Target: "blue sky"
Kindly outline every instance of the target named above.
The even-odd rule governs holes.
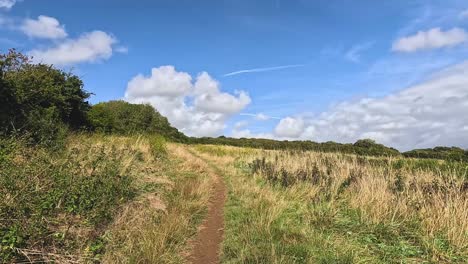
[[[85,81],[85,88],[95,94],[91,99],[93,103],[116,99],[152,104],[183,132],[194,136],[219,135],[326,141],[352,142],[359,138],[368,137],[400,149],[441,145],[456,145],[468,147],[468,120],[459,113],[467,112],[468,84],[464,78],[468,51],[468,3],[464,1],[426,1],[418,0],[374,1],[370,0],[354,1],[279,0],[263,1],[226,0],[222,1],[150,1],[106,0],[100,1],[0,0],[0,51],[13,47],[34,56],[36,61],[51,63],[65,69],[71,69]],[[449,91],[446,97],[436,94]]]

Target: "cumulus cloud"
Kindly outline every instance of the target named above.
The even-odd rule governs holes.
[[[114,37],[103,31],[93,31],[84,34],[76,39],[68,39],[51,48],[45,49],[36,49],[29,52],[29,55],[33,56],[34,60],[44,63],[59,65],[68,65],[85,62],[94,62],[110,58],[113,53],[113,46],[117,41]]]
[[[303,133],[305,126],[304,120],[301,118],[297,118],[287,117],[282,119],[281,119],[278,124],[275,128],[274,132],[277,137],[284,138],[297,138]]]
[[[365,98],[352,102],[344,102],[336,106],[314,118],[288,117],[280,121],[274,132],[277,137],[289,137],[299,139],[308,139],[318,141],[324,141],[333,140],[341,142],[352,142],[364,138],[372,138],[381,143],[404,150],[416,148],[432,147],[437,145],[458,146],[468,148],[466,128],[468,127],[468,69],[468,61],[449,68],[438,73],[428,80],[420,84],[382,98]]]
[[[208,73],[204,72],[199,75],[195,84],[194,89],[195,96],[194,105],[196,108],[205,112],[209,112],[225,114],[232,114],[237,113],[247,106],[251,101],[249,95],[243,91],[236,91],[237,96],[226,93],[219,92],[219,83],[215,80],[211,78]]]
[[[18,1],[14,0],[0,0],[0,9],[8,9],[8,10],[12,8],[16,3]]]
[[[25,19],[23,23],[20,27],[20,30],[30,37],[38,38],[51,39],[61,39],[67,37],[67,34],[63,25],[60,25],[59,21],[55,18],[41,15],[36,19],[38,20],[32,19]]]
[[[395,41],[392,48],[393,51],[406,52],[413,52],[421,50],[426,50],[447,47],[455,46],[465,42],[468,40],[468,33],[464,30],[460,28],[454,28],[450,30],[444,31],[439,28],[434,28],[427,31],[420,31],[414,35],[401,38]]]
[[[160,66],[162,67],[152,69],[151,76],[147,77],[141,74],[138,75],[131,80],[128,84],[126,95],[127,97],[144,98],[144,97],[159,96],[176,97],[186,95],[192,88],[192,78],[188,73],[182,72],[177,72],[173,66]]]
[[[243,109],[251,102],[249,95],[243,91],[238,91],[233,94],[225,93],[220,90],[220,84],[207,73],[203,72],[197,76],[195,80],[187,73],[183,72],[179,72],[172,66],[162,66],[157,68],[153,68],[150,76],[145,76],[141,74],[137,75],[128,83],[125,95],[125,100],[135,103],[150,103],[176,127],[183,132],[191,136],[216,136],[220,135],[225,127],[225,123],[229,118]]]

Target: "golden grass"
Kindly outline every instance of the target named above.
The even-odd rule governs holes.
[[[114,223],[109,233],[109,244],[102,263],[184,263],[189,247],[188,241],[196,233],[197,227],[204,215],[210,194],[213,179],[210,175],[210,171],[205,163],[188,152],[183,146],[175,144],[168,144],[169,160],[165,164],[157,163],[147,163],[147,165],[160,168],[160,172],[154,175],[146,175],[143,180],[148,183],[157,183],[163,185],[167,189],[159,194],[149,193],[141,196],[139,200],[127,205]]]
[[[232,196],[238,199],[248,193],[256,198],[239,201],[246,207],[266,212],[255,220],[258,229],[270,230],[272,222],[291,205],[291,201],[298,201],[319,203],[318,199],[328,193],[326,206],[331,210],[328,214],[335,215],[343,204],[359,212],[360,221],[371,225],[410,226],[416,222],[421,226],[421,233],[417,235],[431,248],[432,260],[447,261],[447,254],[454,254],[468,259],[468,206],[467,177],[454,170],[443,170],[437,166],[445,165],[443,161],[438,161],[436,167],[415,169],[408,165],[394,166],[400,161],[396,158],[369,158],[330,153],[255,150],[232,147],[212,146],[197,146],[193,147],[205,158],[211,160],[228,175],[238,175],[233,177],[240,177],[233,165],[237,163],[252,164],[252,160],[265,158],[278,172],[286,171],[288,176],[295,178],[294,183],[279,193],[257,182],[268,179],[267,171],[260,171],[252,177],[257,184],[253,186],[251,181],[246,179],[231,179],[236,182],[232,187]],[[300,179],[300,171],[312,172],[315,165],[324,179],[313,183],[308,179],[304,181]],[[441,240],[447,239],[450,248],[442,249],[436,245]],[[313,217],[317,221],[324,221],[323,216],[316,212],[303,217]],[[407,159],[403,162],[416,162],[416,160]],[[248,180],[250,184],[241,183]],[[291,197],[281,197],[285,194]]]
[[[134,136],[94,135],[79,134],[70,136],[62,157],[52,160],[54,167],[68,169],[78,182],[81,177],[99,177],[104,167],[113,164],[118,175],[132,178],[131,187],[137,196],[132,196],[132,200],[122,202],[112,210],[111,219],[105,223],[99,223],[95,226],[86,225],[80,217],[67,213],[57,216],[56,221],[48,226],[56,233],[65,235],[69,241],[73,236],[73,244],[65,251],[60,248],[38,248],[34,247],[17,249],[19,253],[34,260],[53,261],[60,263],[82,263],[98,261],[104,263],[184,263],[190,247],[189,241],[196,233],[199,225],[205,214],[214,178],[214,172],[205,162],[190,153],[184,145],[170,144],[165,145],[164,141],[152,142],[155,138],[148,136]],[[28,186],[34,185],[38,191],[44,184],[38,175],[37,180],[21,183]],[[9,194],[4,197],[4,203],[6,207],[14,197]],[[25,163],[28,157],[16,156],[19,163],[23,158]],[[76,165],[72,167],[68,165],[71,161]]]

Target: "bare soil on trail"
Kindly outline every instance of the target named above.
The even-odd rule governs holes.
[[[212,194],[209,201],[207,216],[202,223],[199,231],[195,238],[192,242],[193,248],[188,258],[189,263],[196,264],[211,264],[220,263],[219,254],[221,244],[223,240],[224,226],[224,206],[226,198],[226,187],[221,177],[217,174],[213,174],[215,178]]]

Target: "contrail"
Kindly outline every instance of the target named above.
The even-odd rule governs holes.
[[[225,77],[232,76],[240,74],[248,73],[261,72],[271,71],[290,68],[302,67],[306,65],[304,64],[295,64],[291,65],[287,65],[272,67],[258,68],[242,70],[232,72],[222,75]]]
[[[252,113],[241,113],[238,115],[245,116],[250,116],[255,118],[259,120],[263,120],[274,119],[281,120],[281,118],[279,117],[275,117],[263,114],[263,113],[254,114]]]

